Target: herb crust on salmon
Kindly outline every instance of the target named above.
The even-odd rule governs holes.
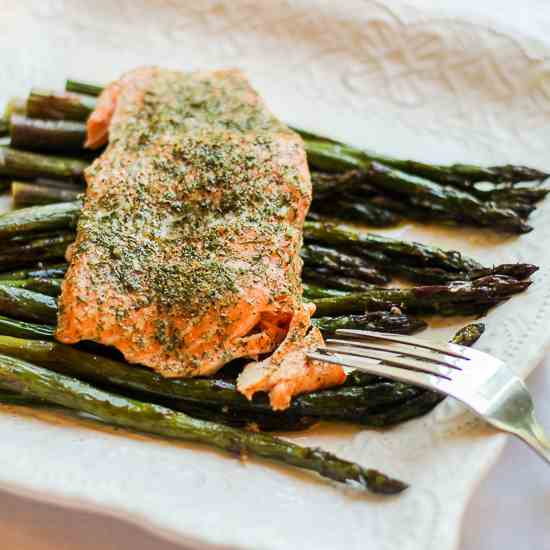
[[[238,70],[186,73],[155,68],[140,68],[129,73],[105,89],[88,123],[88,147],[99,147],[108,140],[107,148],[86,172],[87,192],[61,295],[57,339],[67,343],[90,340],[117,347],[129,362],[144,364],[169,377],[210,375],[232,359],[243,357],[257,358],[278,349],[265,373],[278,384],[272,372],[283,359],[282,350],[300,348],[309,329],[310,306],[302,302],[300,246],[304,219],[311,200],[311,186],[302,139],[271,114],[243,75]],[[318,379],[317,388],[342,382],[345,376],[340,367],[304,361],[300,368],[293,368],[294,376]],[[274,408],[285,408],[293,392],[289,390],[287,397],[274,401]],[[250,397],[253,393],[242,376],[241,391]],[[270,392],[269,383],[257,387]],[[294,384],[296,389],[312,384]]]

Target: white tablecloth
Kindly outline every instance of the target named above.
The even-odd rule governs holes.
[[[468,508],[463,525],[460,550],[521,550],[525,549],[550,550],[550,469],[520,442],[511,438],[498,463],[477,491]],[[82,512],[76,512],[0,492],[0,548],[8,550],[122,550],[181,550],[185,548],[150,535],[140,528],[118,520]],[[531,376],[528,382],[535,398],[540,418],[550,432],[550,356]]]

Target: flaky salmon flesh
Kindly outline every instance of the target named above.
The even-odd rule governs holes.
[[[237,70],[186,73],[155,68],[141,68],[128,73],[105,89],[88,121],[87,147],[94,148],[109,144],[86,172],[87,190],[74,244],[68,252],[70,265],[63,283],[56,339],[69,344],[86,339],[118,348],[129,362],[144,365],[167,377],[188,377],[210,375],[235,358],[251,358],[238,379],[238,389],[249,398],[257,391],[268,392],[274,409],[285,409],[295,394],[341,383],[346,377],[340,366],[308,361],[303,350],[322,341],[319,332],[309,326],[314,307],[302,301],[300,246],[304,219],[311,200],[311,186],[302,139],[272,115],[243,75]]]

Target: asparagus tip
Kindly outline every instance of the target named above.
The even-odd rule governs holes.
[[[400,493],[409,487],[407,483],[387,476],[376,470],[370,469],[365,472],[366,478],[362,484],[371,491],[375,493],[389,495],[394,495]]]

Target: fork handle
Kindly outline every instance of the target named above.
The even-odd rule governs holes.
[[[546,436],[542,427],[536,419],[534,415],[530,415],[529,421],[521,428],[514,432],[515,434],[525,442],[541,456],[546,462],[550,464],[550,439]]]

